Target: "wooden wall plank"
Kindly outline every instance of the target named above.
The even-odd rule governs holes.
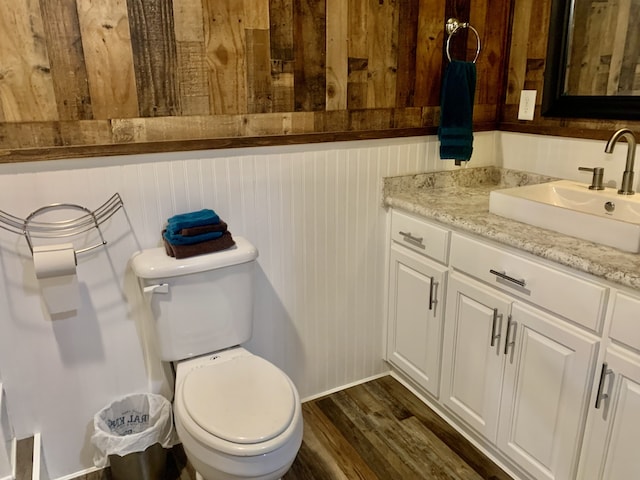
[[[504,56],[507,47],[506,42],[506,27],[508,23],[510,11],[509,5],[502,0],[488,0],[483,3],[473,3],[471,7],[470,16],[471,23],[479,32],[481,39],[481,51],[476,63],[477,73],[476,104],[494,105],[496,113],[498,105],[502,102],[504,81],[505,77],[504,68],[505,63]],[[474,55],[477,47],[475,35],[471,34],[468,40],[469,55]],[[497,121],[496,115],[493,121]]]
[[[547,35],[540,35],[535,32],[545,32],[548,30],[550,14],[550,8],[542,8],[541,2],[539,1],[534,3],[530,13],[529,22],[529,35],[527,59],[527,67],[525,81],[525,89],[536,90],[541,93],[543,91],[544,81],[544,61],[546,57],[547,47]],[[537,96],[537,104],[541,104],[541,100],[542,94]]]
[[[569,68],[567,78],[568,91],[579,91],[579,87],[582,67],[581,66],[582,61],[585,54],[584,50],[585,46],[583,42],[574,42],[571,47],[571,51],[569,55]],[[591,9],[591,2],[581,1],[574,4],[574,12],[575,18],[579,20],[575,22],[574,31],[576,36],[583,38],[587,35],[588,29],[588,20]]]
[[[173,0],[174,29],[176,42],[204,42],[204,24],[202,0]]]
[[[629,25],[628,30],[629,34],[626,41],[625,52],[620,73],[620,83],[619,90],[628,94],[635,93],[637,96],[640,89],[640,74],[639,70],[640,58],[640,30],[637,23],[640,16],[640,4],[633,2],[630,8],[629,15]]]
[[[245,10],[244,14],[245,20],[245,29],[254,29],[269,30],[270,26],[269,9],[269,0],[250,0],[249,2],[245,2]]]
[[[203,0],[205,44],[205,51],[209,69],[209,81],[211,105],[211,113],[215,115],[228,114],[247,113],[247,97],[245,81],[246,62],[245,49],[244,10],[244,0]]]
[[[293,0],[269,0],[269,15],[271,39],[271,58],[278,61],[291,61],[294,59],[293,34],[294,21],[293,20]]]
[[[11,122],[34,121],[53,121],[58,119],[58,115],[50,64],[47,49],[41,11],[38,0],[0,0],[0,59],[0,103],[4,121]]]
[[[368,75],[367,108],[391,108],[395,106],[396,94],[396,83],[398,63],[398,17],[397,4],[395,0],[370,0],[367,28],[368,38]]]
[[[348,36],[348,17],[349,11],[348,4],[342,0],[326,0],[327,20],[327,47],[326,70],[327,81],[326,90],[326,110],[343,110],[347,108],[348,60],[347,55],[349,41]]]
[[[179,87],[181,115],[207,115],[211,113],[210,108],[209,82],[204,40],[204,20],[201,0],[173,0],[175,38],[176,42],[176,70],[177,80]]]
[[[417,34],[417,44],[416,53],[417,57],[414,106],[434,106],[440,104],[440,90],[443,60],[443,43],[445,39],[444,23],[445,9],[445,2],[438,0],[419,0],[419,8]]]
[[[349,40],[348,47],[347,109],[357,109],[366,108],[367,104],[368,74],[368,57],[369,53],[367,29],[368,19],[368,0],[348,0],[348,36]]]
[[[140,114],[145,117],[176,115],[180,113],[178,83],[176,76],[177,68],[177,58],[173,19],[173,8],[171,0],[129,0],[127,1],[139,107]]]
[[[42,118],[42,105],[15,106],[15,97],[26,103],[33,97],[51,107],[54,117],[38,126],[34,120],[17,133],[31,137],[11,140],[6,128],[0,130],[0,149],[88,146],[93,143],[108,145],[107,152],[143,151],[145,143],[156,152],[162,142],[172,142],[173,148],[183,145],[246,145],[242,142],[225,143],[224,138],[255,137],[256,144],[265,144],[264,136],[280,144],[287,135],[305,135],[309,138],[356,138],[376,138],[376,132],[433,132],[439,121],[440,83],[444,61],[445,21],[448,15],[471,21],[483,37],[474,119],[480,129],[490,128],[498,114],[507,32],[504,28],[512,4],[499,0],[192,0],[25,0],[17,6],[7,0],[0,0],[16,11],[24,26],[28,24],[30,5],[42,4],[52,22],[40,37],[53,45],[40,45],[39,53],[51,52],[51,74],[47,63],[42,73],[51,77],[50,93],[22,96],[24,85],[9,90],[4,70],[0,70],[0,121],[33,110]],[[83,95],[81,73],[71,81],[58,84],[57,65],[69,65],[80,72],[84,52],[86,70]],[[474,52],[475,38],[456,37],[461,58]],[[524,72],[541,71],[543,62],[529,57],[528,33]],[[80,34],[82,49],[67,48]],[[15,55],[27,58],[22,44]],[[74,27],[73,3],[77,8],[77,19]],[[2,17],[0,32],[8,30]],[[58,121],[58,105],[65,122]],[[75,106],[74,99],[88,99]],[[8,48],[1,42],[0,55]],[[73,151],[96,152],[90,148]],[[132,145],[121,150],[117,145]],[[221,142],[205,143],[216,138]]]
[[[450,55],[452,59],[461,60],[470,60],[468,49],[468,41],[470,34],[469,29],[460,29],[451,39],[449,47]],[[462,22],[466,22],[470,20],[470,0],[447,0],[445,3],[445,21],[450,18],[456,18]],[[443,56],[443,62],[448,62],[446,56]],[[441,28],[446,28],[443,23]],[[472,31],[470,36],[473,36]],[[445,40],[446,42],[446,33]]]
[[[618,15],[615,28],[612,34],[612,39],[613,47],[608,80],[606,90],[606,95],[614,95],[618,93],[619,87],[619,79],[623,61],[627,35],[629,28],[634,26],[636,20],[630,17],[631,0],[619,0]]]
[[[138,117],[139,113],[127,8],[125,0],[112,0],[108,2],[101,0],[76,0],[86,66],[94,119],[103,119]]]
[[[505,102],[507,105],[518,104],[520,99],[520,92],[524,86],[526,76],[529,33],[530,24],[529,20],[533,6],[534,0],[516,0],[513,19],[511,38],[511,45],[508,72],[508,82]],[[537,3],[537,8],[550,8],[550,0],[543,0]]]
[[[269,6],[269,0],[253,0],[245,3],[246,54],[247,58],[246,67],[247,109],[248,113],[267,113],[273,111],[273,89],[271,73],[271,56]]]
[[[248,104],[247,109],[248,113],[267,113],[273,110],[270,50],[269,33],[269,29],[246,29],[247,69],[246,77],[247,87],[247,100]]]
[[[294,108],[294,67],[293,62],[294,58],[293,35],[293,0],[269,0],[269,14],[272,86],[273,90],[272,106],[273,112],[292,112]]]
[[[207,115],[211,114],[209,79],[203,42],[189,42],[185,41],[176,43],[177,53],[177,68],[176,73],[179,86],[179,102],[181,109],[181,114],[186,116],[191,115]]]
[[[326,106],[326,72],[325,68],[326,56],[326,5],[325,0],[293,0],[294,46],[295,57],[294,70],[294,111],[313,111],[324,110]]]
[[[81,36],[77,10],[75,3],[63,0],[40,0],[40,5],[43,16],[47,20],[44,24],[45,36],[50,60],[52,77],[58,116],[62,120],[87,120],[93,117]]]
[[[414,101],[416,77],[416,56],[418,24],[416,20],[419,15],[419,0],[398,0],[398,39],[397,72],[396,97],[395,102],[396,107],[409,107],[414,105]]]

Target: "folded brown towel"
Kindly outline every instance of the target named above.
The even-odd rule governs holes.
[[[227,224],[221,220],[219,223],[193,227],[188,228],[184,228],[180,231],[180,235],[185,236],[193,236],[208,233],[219,232],[223,232],[227,231]]]
[[[163,238],[164,242],[165,250],[168,255],[177,259],[181,259],[204,254],[211,253],[227,249],[235,245],[235,243],[230,232],[226,231],[221,237],[211,240],[189,245],[173,245]]]

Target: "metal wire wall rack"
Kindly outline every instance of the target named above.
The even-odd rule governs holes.
[[[103,204],[93,211],[81,205],[69,203],[56,203],[41,207],[32,212],[24,219],[15,216],[0,210],[0,228],[16,234],[24,235],[30,250],[33,255],[33,238],[64,238],[79,235],[96,228],[101,242],[82,249],[76,250],[76,254],[83,253],[107,244],[100,226],[124,206],[120,194],[116,193]],[[38,221],[34,218],[55,210],[78,210],[84,213],[79,216],[71,219],[51,222]]]

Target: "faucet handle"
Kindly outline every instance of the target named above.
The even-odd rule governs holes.
[[[591,186],[590,184],[589,189],[594,190],[603,190],[606,188],[603,186],[604,168],[602,167],[595,167],[591,168],[587,167],[579,167],[578,170],[581,171],[587,171],[593,173]]]

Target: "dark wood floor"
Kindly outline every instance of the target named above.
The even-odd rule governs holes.
[[[369,382],[302,405],[305,422],[304,441],[293,467],[285,476],[285,480],[353,479],[381,480],[410,479],[448,479],[463,480],[486,479],[505,480],[511,478],[489,460],[401,384],[389,376]]]
[[[441,480],[478,480],[483,479],[506,480],[511,478],[482,454],[390,375],[304,404],[304,437],[302,446],[294,464],[283,480],[341,480],[345,479],[386,480]],[[195,480],[195,474],[179,446],[169,453],[166,480]],[[77,478],[83,480],[111,480],[109,469]]]

